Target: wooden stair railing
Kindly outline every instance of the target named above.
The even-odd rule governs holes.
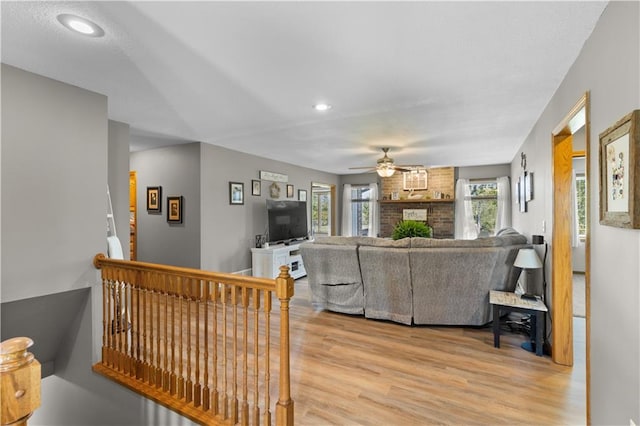
[[[290,389],[289,302],[294,293],[293,280],[286,265],[280,268],[280,275],[274,280],[132,261],[109,259],[99,253],[94,259],[94,267],[101,269],[103,296],[103,321],[102,360],[93,366],[94,371],[200,424],[272,425],[271,393],[277,390],[278,398],[275,409],[275,425],[294,425],[294,406]],[[280,313],[271,314],[273,292],[279,300]],[[273,349],[279,359],[279,370],[270,355]],[[272,374],[278,374],[278,383],[271,383]],[[272,319],[278,317],[279,329]]]

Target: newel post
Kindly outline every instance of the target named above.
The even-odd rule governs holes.
[[[1,402],[0,425],[26,426],[28,419],[41,403],[40,387],[41,379],[41,365],[27,349],[33,345],[33,341],[26,337],[15,337],[0,343],[0,376]]]
[[[289,274],[289,266],[281,266],[279,275],[276,279],[276,294],[280,302],[280,380],[279,387],[280,391],[279,398],[276,408],[276,425],[281,426],[289,426],[294,424],[294,402],[291,398],[290,385],[290,347],[289,324],[289,302],[294,293],[294,280]]]

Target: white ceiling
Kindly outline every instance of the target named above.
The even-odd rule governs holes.
[[[109,96],[109,118],[132,125],[132,150],[191,141],[200,141],[333,173],[350,173],[348,167],[374,165],[382,146],[391,146],[390,156],[399,164],[449,165],[458,166],[509,163],[571,66],[606,6],[606,2],[115,2],[2,2],[2,62]],[[59,25],[56,15],[67,12],[93,20],[106,31],[104,38],[80,36]],[[330,112],[318,113],[310,107],[321,100],[334,105]]]

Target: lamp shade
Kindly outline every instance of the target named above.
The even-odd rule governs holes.
[[[525,269],[534,269],[541,268],[542,264],[537,254],[534,249],[530,248],[526,249],[520,249],[516,258],[514,262],[514,266],[519,267]]]
[[[377,172],[379,176],[384,177],[390,177],[394,174],[395,170],[395,169],[392,165],[385,163],[381,164],[379,164],[376,169]]]

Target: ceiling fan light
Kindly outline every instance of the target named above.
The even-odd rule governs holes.
[[[380,177],[391,177],[395,172],[395,168],[392,166],[388,164],[383,164],[379,166],[375,169]]]

